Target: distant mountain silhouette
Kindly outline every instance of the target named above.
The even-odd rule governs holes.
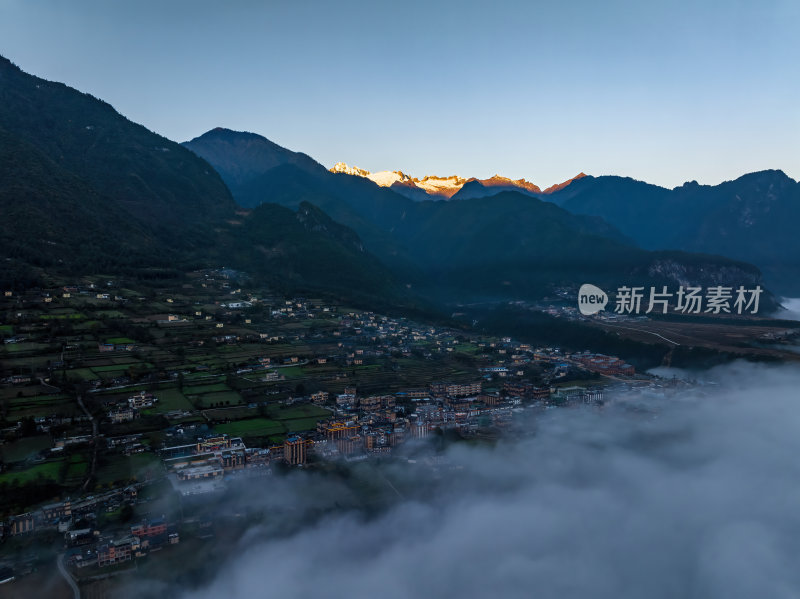
[[[688,251],[720,254],[755,264],[763,270],[771,287],[787,295],[800,295],[800,239],[797,232],[800,221],[800,184],[779,170],[768,170],[744,175],[735,180],[711,186],[690,182],[672,190],[622,177],[585,177],[550,195],[549,200],[574,213],[601,216],[642,247],[652,249],[678,248]]]
[[[415,202],[361,176],[326,171],[322,166],[294,160],[295,153],[274,151],[274,144],[263,138],[255,142],[252,134],[226,131],[222,140],[206,134],[191,142],[192,149],[212,163],[225,147],[237,147],[237,152],[260,144],[270,152],[258,149],[245,159],[251,178],[239,181],[233,195],[245,207],[268,201],[295,208],[303,201],[319,206],[331,217],[355,230],[368,248],[395,271],[399,279],[424,294],[446,302],[540,297],[558,285],[578,285],[587,279],[608,286],[639,282],[673,284],[691,279],[706,284],[731,279],[731,284],[755,284],[760,275],[755,267],[722,258],[678,252],[648,252],[601,218],[580,216],[521,192],[502,190],[494,196],[444,202]],[[274,156],[282,156],[283,163],[275,167]],[[569,189],[585,179],[580,178],[564,189]],[[261,162],[258,156],[269,156]]]
[[[537,299],[559,286],[576,286],[587,280],[610,289],[621,284],[674,284],[678,282],[754,284],[761,276],[753,266],[719,257],[678,252],[653,252],[637,248],[630,235],[594,215],[578,215],[520,192],[503,190],[504,181],[483,182],[499,192],[492,197],[443,202],[416,202],[362,177],[330,172],[303,153],[291,152],[255,134],[216,129],[181,146],[125,119],[104,102],[63,85],[27,75],[5,59],[0,59],[0,253],[0,285],[26,284],[43,274],[121,273],[136,276],[162,276],[192,268],[225,265],[249,272],[278,289],[319,291],[377,306],[419,307],[418,295],[449,303],[482,300]],[[782,197],[797,185],[786,177],[753,182],[752,195],[740,196],[761,222],[773,195]],[[575,202],[591,212],[591,202],[579,192],[592,178],[584,177],[550,196],[565,205]]]
[[[217,171],[232,192],[238,193],[243,185],[255,178],[268,173],[271,169],[288,164],[313,173],[327,170],[305,154],[286,149],[256,134],[232,131],[224,128],[216,128],[199,137],[182,144],[214,165]]]
[[[124,118],[108,104],[64,85],[28,75],[0,56],[0,256],[0,284],[5,287],[35,283],[38,272],[71,274],[116,273],[147,277],[202,266],[225,265],[250,272],[281,289],[317,290],[379,303],[401,303],[410,295],[397,285],[388,269],[366,250],[355,232],[334,222],[315,206],[299,202],[294,211],[277,205],[264,205],[252,211],[241,211],[214,167],[191,151]],[[230,181],[250,176],[246,156],[255,156],[259,165],[267,162],[269,152],[255,153],[252,147],[228,164]],[[285,159],[293,164],[317,164],[297,154]],[[257,145],[281,155],[274,162],[279,164],[287,150]],[[224,161],[230,154],[222,153],[214,159]]]

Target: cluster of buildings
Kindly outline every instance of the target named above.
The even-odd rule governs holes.
[[[127,403],[116,405],[107,412],[107,416],[110,421],[115,424],[129,422],[135,419],[140,410],[153,407],[158,400],[152,393],[142,391],[128,398]]]
[[[583,352],[572,355],[572,359],[589,371],[604,375],[616,375],[631,376],[635,375],[635,368],[631,365],[618,358],[601,354],[586,352]]]
[[[307,461],[309,450],[314,446],[313,440],[297,436],[290,436],[282,443],[266,448],[248,448],[241,438],[229,436],[225,434],[211,434],[197,439],[197,443],[163,448],[160,452],[162,459],[174,488],[184,496],[196,495],[223,489],[225,476],[241,476],[269,474],[271,465],[281,461],[292,466],[304,465]]]
[[[129,532],[115,539],[105,539],[101,537],[100,531],[90,528],[68,531],[65,535],[65,544],[67,548],[65,555],[68,564],[81,568],[93,565],[104,567],[118,564],[143,557],[168,545],[174,545],[180,543],[180,537],[176,528],[170,525],[163,519],[146,520],[130,527]]]

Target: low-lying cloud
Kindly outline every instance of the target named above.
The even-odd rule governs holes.
[[[526,439],[502,441],[492,448],[460,444],[448,452],[448,464],[435,475],[424,464],[387,466],[387,478],[414,477],[418,488],[435,488],[437,492],[415,494],[378,516],[368,518],[355,510],[343,510],[285,536],[255,527],[207,587],[183,594],[183,599],[275,597],[378,597],[385,599],[417,597],[592,598],[787,598],[800,596],[800,399],[800,370],[740,364],[711,373],[721,384],[667,399],[640,399],[591,408],[549,410],[536,417],[536,434]],[[296,487],[291,476],[276,484],[264,503],[286,506],[296,500],[308,503],[314,477],[300,476]],[[315,500],[325,505],[327,489]]]
[[[780,300],[782,307],[774,316],[778,318],[789,320],[800,320],[800,298],[782,298]]]

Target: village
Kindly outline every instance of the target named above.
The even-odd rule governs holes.
[[[0,395],[2,434],[0,579],[8,583],[25,579],[50,559],[61,564],[67,577],[83,580],[119,569],[149,554],[180,545],[184,539],[213,537],[213,518],[197,514],[204,501],[246,480],[275,476],[295,468],[313,470],[329,463],[354,464],[368,460],[406,459],[408,447],[430,443],[446,434],[465,440],[490,441],[519,431],[526,412],[582,405],[602,406],[610,394],[629,388],[659,388],[668,383],[642,373],[615,356],[534,346],[506,337],[496,338],[446,325],[425,324],[339,305],[333,302],[247,289],[244,273],[222,269],[196,272],[178,284],[141,285],[96,279],[33,290],[4,292],[0,300],[0,333],[4,339]]]

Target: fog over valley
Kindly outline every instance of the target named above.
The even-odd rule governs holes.
[[[303,597],[325,590],[325,596],[557,597],[690,598],[795,597],[800,575],[791,557],[800,554],[800,521],[797,515],[800,481],[797,393],[800,373],[791,369],[739,363],[711,371],[708,378],[718,381],[668,398],[634,396],[607,403],[604,407],[547,410],[529,417],[536,419],[535,433],[524,438],[500,440],[495,446],[455,444],[440,456],[422,452],[411,464],[397,460],[378,465],[395,498],[390,507],[373,514],[354,507],[314,519],[288,533],[277,523],[252,527],[224,561],[207,565],[218,571],[209,587],[180,594],[183,599],[204,599],[225,595],[233,599],[256,596],[268,590],[270,596]],[[285,519],[301,522],[311,514],[347,504],[347,491],[336,481],[310,487],[307,473],[292,472],[232,501],[240,508],[275,510]],[[153,592],[166,592],[168,583],[153,583]],[[143,589],[139,580],[132,596]]]

